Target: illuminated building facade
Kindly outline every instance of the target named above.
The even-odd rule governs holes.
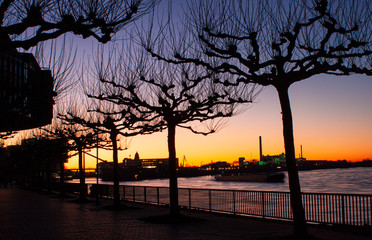
[[[262,156],[262,160],[257,163],[260,165],[282,165],[286,164],[286,156],[283,152],[282,154],[276,155],[270,155]],[[306,158],[300,157],[301,158],[296,158],[296,162],[302,162],[306,161]]]
[[[135,154],[137,155],[133,158],[135,159],[128,158],[124,158],[123,163],[124,167],[129,168],[134,168],[151,169],[155,169],[168,168],[169,164],[169,160],[168,158],[164,158],[144,159],[140,159],[138,155],[138,153]],[[176,163],[178,167],[178,158],[176,159],[177,163]]]
[[[259,165],[280,165],[285,163],[286,159],[286,156],[283,152],[282,154],[276,155],[269,155],[263,156],[261,157],[261,161],[258,162]]]

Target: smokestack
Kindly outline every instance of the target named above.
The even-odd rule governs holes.
[[[303,158],[302,145],[301,146],[301,158]]]
[[[260,135],[259,138],[259,148],[260,156],[259,160],[262,161],[262,139]]]

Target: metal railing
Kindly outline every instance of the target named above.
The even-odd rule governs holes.
[[[179,188],[178,192],[179,196],[179,206],[183,208],[242,215],[284,220],[292,220],[293,216],[290,204],[290,197],[289,192],[256,191],[234,190],[205,189]],[[334,224],[360,226],[372,226],[372,195],[352,194],[307,193],[302,193],[302,198],[306,216],[306,221],[310,223]],[[161,205],[169,205],[169,187],[133,186],[120,186],[120,191],[122,199],[129,201]],[[113,197],[113,185],[99,185],[98,186],[98,192],[101,197]]]

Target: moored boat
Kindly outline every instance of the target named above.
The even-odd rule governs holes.
[[[283,182],[284,180],[285,174],[281,172],[270,172],[268,173],[248,173],[244,174],[226,175],[216,175],[215,178],[218,181],[228,181],[249,182]]]

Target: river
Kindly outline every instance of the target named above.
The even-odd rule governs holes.
[[[302,192],[327,193],[341,193],[372,194],[372,167],[360,167],[356,168],[324,169],[305,171],[300,171],[299,173]],[[248,190],[269,191],[289,191],[288,184],[288,177],[287,174],[283,183],[269,183],[247,182],[222,182],[214,180],[214,176],[208,176],[185,178],[178,178],[178,187],[183,188],[220,189]],[[121,185],[148,186],[163,187],[168,187],[169,183],[168,179],[151,179],[153,180],[131,181],[120,182]],[[92,184],[96,183],[96,178],[86,178],[86,184]],[[112,182],[107,182],[99,180],[99,184],[112,184]],[[78,182],[78,179],[74,179],[73,182]]]

